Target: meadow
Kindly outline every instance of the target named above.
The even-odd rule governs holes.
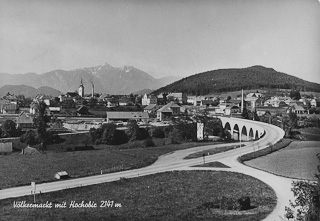
[[[2,200],[0,201],[1,215],[1,220],[77,220],[184,220],[249,221],[262,220],[272,211],[276,204],[276,197],[274,191],[268,186],[259,180],[243,174],[226,172],[202,171],[174,171],[163,173],[150,175],[143,177],[128,179],[120,179],[119,181],[43,194],[36,196],[37,203],[46,203],[47,201],[52,203],[52,208],[13,208],[14,202],[25,201],[28,203],[33,203],[33,197],[29,196]],[[96,203],[98,207],[92,208],[69,208],[71,201],[89,203]],[[245,210],[240,209],[238,201],[241,197],[246,197],[250,199],[250,206]],[[55,208],[55,205],[66,203],[66,208]]]
[[[319,165],[319,162],[316,156],[316,154],[320,153],[320,141],[293,141],[286,147],[276,152],[254,159],[245,162],[245,164],[255,168],[286,177],[302,179],[309,180],[313,180],[317,179],[313,176],[317,173],[317,165]]]

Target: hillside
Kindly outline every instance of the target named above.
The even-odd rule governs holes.
[[[267,68],[262,66],[253,66],[248,68],[236,69],[220,69],[197,74],[182,79],[159,89],[153,92],[154,94],[158,94],[162,92],[183,92],[192,95],[203,95],[220,92],[233,91],[244,89],[278,88],[285,89],[297,89],[305,91],[311,91],[320,92],[320,84],[309,82],[293,76],[284,73],[278,72],[271,68]]]
[[[38,94],[42,94],[55,97],[61,95],[59,94],[63,94],[61,92],[57,90],[47,86],[44,86],[37,89],[36,88],[25,85],[5,85],[0,88],[0,97],[2,97],[6,95],[9,91],[11,94],[18,95],[24,95],[25,97],[29,97],[33,98],[34,97]]]
[[[24,74],[16,74],[16,75],[4,73],[0,73],[0,87],[6,85],[27,85],[36,88],[47,86],[54,88],[64,93],[69,92],[73,92],[78,89],[81,79],[84,85],[85,90],[85,94],[91,93],[93,82],[95,92],[99,93],[120,94],[129,94],[133,92],[149,88],[152,90],[162,87],[174,81],[175,78],[156,79],[147,73],[131,66],[125,66],[121,68],[115,68],[106,63],[98,66],[77,69],[69,71],[61,70],[56,70],[41,74],[30,73]]]

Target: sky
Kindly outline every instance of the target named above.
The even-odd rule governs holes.
[[[39,74],[57,69],[70,70],[107,63],[114,67],[133,66],[156,77],[172,75],[184,77],[211,70],[230,68],[243,68],[255,65],[261,65],[310,81],[320,83],[320,5],[319,0],[181,0],[28,0],[0,0],[0,73],[9,73],[13,74],[33,72]]]

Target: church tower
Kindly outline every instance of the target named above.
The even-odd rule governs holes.
[[[94,86],[93,82],[91,83],[92,87],[92,98],[94,98]]]
[[[82,82],[82,78],[81,77],[81,81],[78,91],[79,96],[84,97],[84,86]]]

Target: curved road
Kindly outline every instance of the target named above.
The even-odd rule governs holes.
[[[278,176],[246,166],[238,162],[237,159],[241,155],[252,152],[258,149],[266,148],[269,143],[277,143],[284,135],[284,131],[277,127],[259,122],[255,122],[264,128],[266,132],[265,136],[258,141],[250,142],[244,142],[246,146],[210,156],[206,156],[206,162],[219,161],[231,167],[227,169],[217,168],[189,167],[203,163],[202,158],[183,160],[184,157],[195,152],[222,146],[226,146],[226,144],[212,145],[181,150],[161,156],[155,163],[147,167],[138,169],[113,173],[74,179],[48,183],[38,184],[36,188],[37,193],[41,192],[42,193],[77,187],[90,185],[118,180],[122,177],[129,178],[141,176],[168,171],[177,170],[197,170],[201,169],[214,170],[222,170],[243,173],[254,177],[268,184],[275,190],[277,197],[277,205],[273,212],[265,219],[269,221],[280,220],[285,220],[283,216],[285,212],[283,208],[289,204],[289,199],[293,199],[293,195],[291,191],[291,184],[293,180],[291,179]],[[0,199],[22,196],[31,194],[31,186],[23,186],[0,190]],[[235,143],[231,143],[230,145],[235,145]]]

